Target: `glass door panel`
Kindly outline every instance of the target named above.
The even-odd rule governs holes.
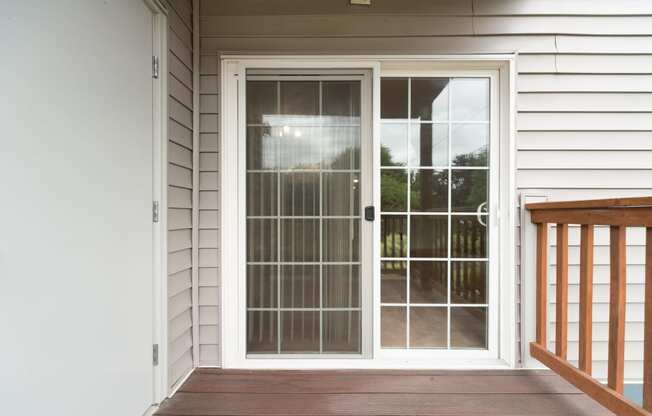
[[[246,84],[246,116],[247,282],[247,354],[293,354],[362,353],[361,185],[361,79],[335,79],[331,77],[306,76],[264,77],[248,76]]]
[[[486,349],[488,345],[488,242],[487,235],[489,190],[489,78],[405,78],[381,78],[381,160],[380,175],[381,189],[380,242],[381,348],[420,349]]]

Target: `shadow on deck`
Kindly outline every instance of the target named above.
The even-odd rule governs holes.
[[[390,370],[288,371],[197,369],[173,397],[164,401],[156,415],[432,415],[611,415],[611,413],[552,372],[540,370],[497,370],[475,371],[431,370],[414,371]]]

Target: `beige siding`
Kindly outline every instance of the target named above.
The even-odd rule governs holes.
[[[218,2],[204,0],[202,4],[201,36],[202,74],[212,75],[217,72],[217,53],[224,52],[266,53],[398,53],[517,53],[517,192],[547,195],[552,200],[652,194],[652,31],[652,3],[636,0],[617,2],[606,0],[532,0],[404,1],[374,0],[372,8],[350,7],[344,2],[286,0]],[[628,310],[627,379],[634,380],[641,377],[641,310],[640,293],[642,276],[640,231],[632,230],[628,236],[629,305]],[[608,243],[602,228],[596,237],[595,375],[606,376],[606,278],[608,271]],[[571,359],[577,356],[577,306],[574,302],[570,311],[569,352]],[[574,229],[571,235],[571,283],[575,286],[577,278],[577,237]],[[214,116],[217,112],[217,100],[202,96],[201,111]],[[217,135],[206,137],[210,151],[216,151]],[[200,219],[208,226],[217,226],[217,215]],[[202,119],[207,130],[217,125],[216,117]],[[217,308],[218,297],[202,299]],[[571,286],[571,300],[576,302],[577,287]],[[216,79],[204,80],[210,86]]]
[[[192,73],[192,9],[191,0],[170,0],[168,19],[168,113],[169,117],[168,128],[168,267],[168,386],[173,386],[193,367],[192,350],[192,209],[193,170]]]
[[[219,349],[219,317],[218,313],[219,297],[219,266],[218,242],[219,238],[218,209],[219,205],[218,178],[218,151],[219,147],[218,116],[218,77],[217,73],[218,61],[217,56],[205,56],[200,59],[200,106],[199,185],[200,200],[199,205],[200,222],[199,227],[199,315],[199,366],[216,366],[220,364]]]

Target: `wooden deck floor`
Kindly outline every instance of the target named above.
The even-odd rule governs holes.
[[[493,370],[489,371],[362,371],[352,370],[330,371],[251,371],[208,369],[197,369],[173,397],[163,402],[157,415],[334,415],[529,415],[610,415],[612,414],[553,373],[546,371]]]

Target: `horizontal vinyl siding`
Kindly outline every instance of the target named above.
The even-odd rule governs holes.
[[[192,133],[192,39],[191,0],[169,0],[168,29],[168,150],[168,236],[168,386],[172,387],[193,367],[192,350],[192,197],[193,152]]]
[[[549,200],[559,200],[646,195],[652,194],[652,3],[636,0],[616,2],[608,0],[530,0],[406,1],[374,0],[372,7],[351,7],[344,2],[326,2],[314,0],[271,0],[264,2],[247,0],[235,2],[203,1],[200,29],[202,61],[210,75],[216,72],[216,55],[221,52],[263,53],[428,54],[517,53],[517,99],[516,103],[517,193],[548,195]],[[642,280],[642,245],[640,229],[628,232],[628,304],[626,377],[631,381],[640,378],[640,291]],[[606,377],[606,294],[608,290],[608,236],[599,228],[596,238],[595,372],[596,377]],[[570,296],[572,301],[577,296],[578,248],[574,229],[571,234]],[[577,306],[570,304],[569,355],[576,358]],[[201,100],[201,113],[217,114],[217,102],[206,97]],[[207,226],[218,226],[216,215],[199,218]],[[554,259],[552,255],[551,260],[551,285],[554,285]],[[203,119],[207,128],[217,119]],[[517,314],[517,334],[520,330],[520,309]],[[517,276],[520,269],[520,260],[517,255]],[[517,294],[521,284],[518,275]],[[518,226],[514,234],[520,238]]]
[[[218,57],[201,57],[200,64],[200,102],[199,193],[200,197],[199,206],[200,223],[199,228],[199,296],[198,300],[199,314],[199,365],[204,366],[220,366],[219,343],[219,282],[219,234],[218,213],[219,203],[218,180],[218,142],[219,138],[218,123]]]

